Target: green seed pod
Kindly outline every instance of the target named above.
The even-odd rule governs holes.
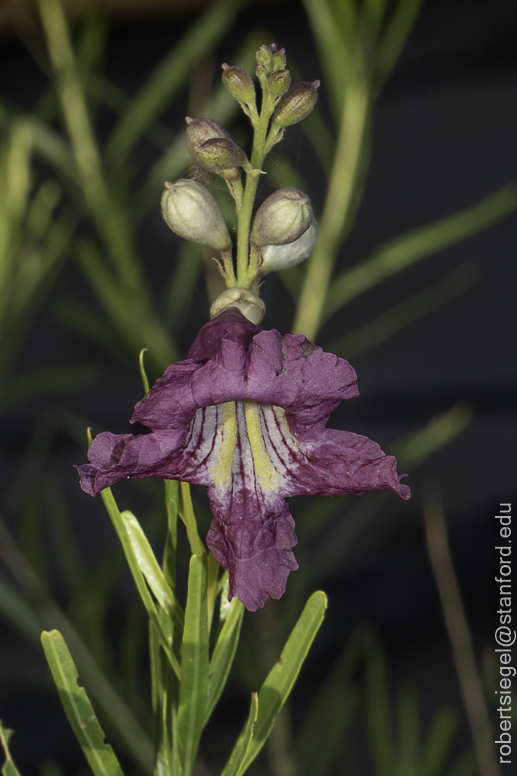
[[[166,223],[172,231],[181,237],[190,241],[206,245],[221,251],[231,248],[232,243],[221,211],[215,199],[203,185],[191,179],[181,179],[173,183],[166,182],[161,201],[162,214]]]
[[[186,146],[187,150],[193,158],[197,160],[197,156],[195,150],[196,146],[201,146],[210,139],[218,138],[231,140],[230,135],[224,127],[212,119],[202,118],[193,119],[189,117],[186,117],[187,128],[185,138]]]
[[[262,263],[259,272],[259,276],[262,277],[272,271],[286,269],[295,266],[308,258],[315,246],[319,235],[319,229],[317,221],[314,217],[309,227],[297,240],[290,243],[282,245],[270,245],[264,246],[261,250]]]
[[[280,97],[289,89],[291,82],[291,78],[289,70],[278,70],[270,75],[267,80],[268,89],[271,95],[276,98]]]
[[[255,104],[255,90],[254,85],[250,76],[244,69],[238,67],[230,66],[223,64],[222,83],[231,95],[240,102]]]
[[[315,106],[318,97],[317,90],[320,84],[319,80],[312,82],[300,82],[293,84],[283,96],[280,101],[273,115],[272,122],[272,126],[278,128],[286,127],[299,122],[308,116]]]
[[[256,213],[250,240],[259,246],[280,245],[291,243],[299,238],[309,228],[314,216],[312,207],[308,196],[298,189],[291,187],[277,190],[265,200]]]
[[[211,172],[221,175],[222,177],[226,177],[225,173],[230,172],[232,177],[234,177],[234,172],[240,167],[249,165],[245,152],[231,140],[224,138],[214,138],[195,148],[196,157],[203,166]]]

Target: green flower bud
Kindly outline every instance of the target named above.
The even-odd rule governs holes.
[[[291,78],[289,70],[278,70],[270,75],[267,80],[268,88],[271,95],[276,98],[280,97],[289,89],[291,82]]]
[[[223,69],[222,82],[225,87],[233,97],[241,102],[255,104],[255,89],[251,78],[247,72],[241,68],[222,64]]]
[[[320,84],[319,80],[312,82],[300,82],[293,84],[283,96],[280,101],[273,115],[272,122],[272,126],[278,128],[286,127],[299,122],[308,116],[315,106],[318,97],[317,90]]]
[[[214,138],[195,148],[196,157],[203,166],[211,172],[215,173],[225,178],[235,178],[238,174],[237,167],[249,167],[249,163],[246,156],[245,152],[231,140],[224,138]]]
[[[189,117],[186,117],[187,128],[185,138],[186,146],[187,150],[193,158],[197,160],[197,156],[195,150],[196,146],[201,146],[210,139],[219,138],[232,140],[230,136],[224,127],[212,119],[202,118],[193,119]]]
[[[296,241],[281,245],[270,245],[264,246],[261,250],[262,263],[258,274],[262,277],[272,271],[290,268],[300,263],[310,255],[316,244],[319,233],[319,229],[317,221],[314,217],[309,227]]]
[[[313,210],[308,196],[298,189],[291,187],[278,190],[266,199],[257,211],[251,234],[251,240],[258,246],[280,245],[291,243],[299,238],[309,227],[313,219]]]
[[[257,68],[257,75],[262,74],[262,73],[267,77],[272,73],[285,68],[286,63],[285,48],[277,51],[276,44],[274,43],[267,46],[263,44],[256,54]]]
[[[227,250],[231,247],[231,240],[221,211],[215,199],[203,185],[191,179],[181,179],[173,183],[166,182],[161,201],[161,206],[163,218],[170,229],[181,237],[190,241],[207,245],[220,251]]]

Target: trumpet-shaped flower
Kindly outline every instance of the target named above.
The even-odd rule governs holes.
[[[213,518],[206,540],[216,559],[229,572],[230,598],[237,596],[252,612],[263,605],[267,597],[281,598],[290,571],[298,567],[291,549],[297,542],[293,520],[285,499],[294,495],[348,495],[389,488],[406,500],[411,495],[408,487],[399,483],[395,457],[385,455],[376,443],[361,435],[325,428],[330,415],[342,400],[358,395],[355,372],[346,360],[324,352],[301,335],[281,335],[277,330],[263,330],[249,321],[236,308],[228,308],[201,329],[184,361],[171,365],[135,409],[131,422],[138,422],[152,429],[152,433],[138,436],[102,433],[95,437],[88,451],[89,464],[78,467],[83,490],[92,495],[125,478],[165,477],[207,486]]]

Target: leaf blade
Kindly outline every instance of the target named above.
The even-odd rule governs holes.
[[[50,632],[44,631],[41,636],[43,648],[67,717],[89,764],[96,776],[123,776],[123,772],[111,746],[105,743],[105,735],[97,719],[85,690],[77,684],[78,673],[70,653],[62,636],[56,629]]]

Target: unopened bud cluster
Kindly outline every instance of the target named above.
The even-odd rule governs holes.
[[[197,166],[224,179],[232,197],[235,201],[238,221],[236,267],[232,258],[232,242],[221,211],[213,195],[198,181],[186,179],[166,184],[162,199],[162,211],[165,222],[175,233],[188,240],[210,246],[221,253],[220,267],[230,292],[221,298],[221,305],[239,296],[239,303],[250,317],[256,317],[256,293],[260,285],[259,278],[272,271],[293,266],[309,256],[317,240],[318,227],[308,195],[295,188],[284,188],[270,195],[257,210],[251,229],[250,218],[261,166],[266,155],[283,136],[285,128],[302,120],[311,112],[317,101],[319,81],[292,83],[284,49],[277,50],[275,43],[259,48],[256,57],[256,74],[263,94],[258,111],[255,88],[252,77],[242,68],[223,64],[222,82],[226,89],[238,102],[251,121],[256,135],[250,160],[222,125],[212,119],[186,117],[186,147]],[[244,173],[247,179],[244,187],[242,178]],[[214,313],[218,315],[219,301]],[[246,288],[252,296],[248,300]]]

